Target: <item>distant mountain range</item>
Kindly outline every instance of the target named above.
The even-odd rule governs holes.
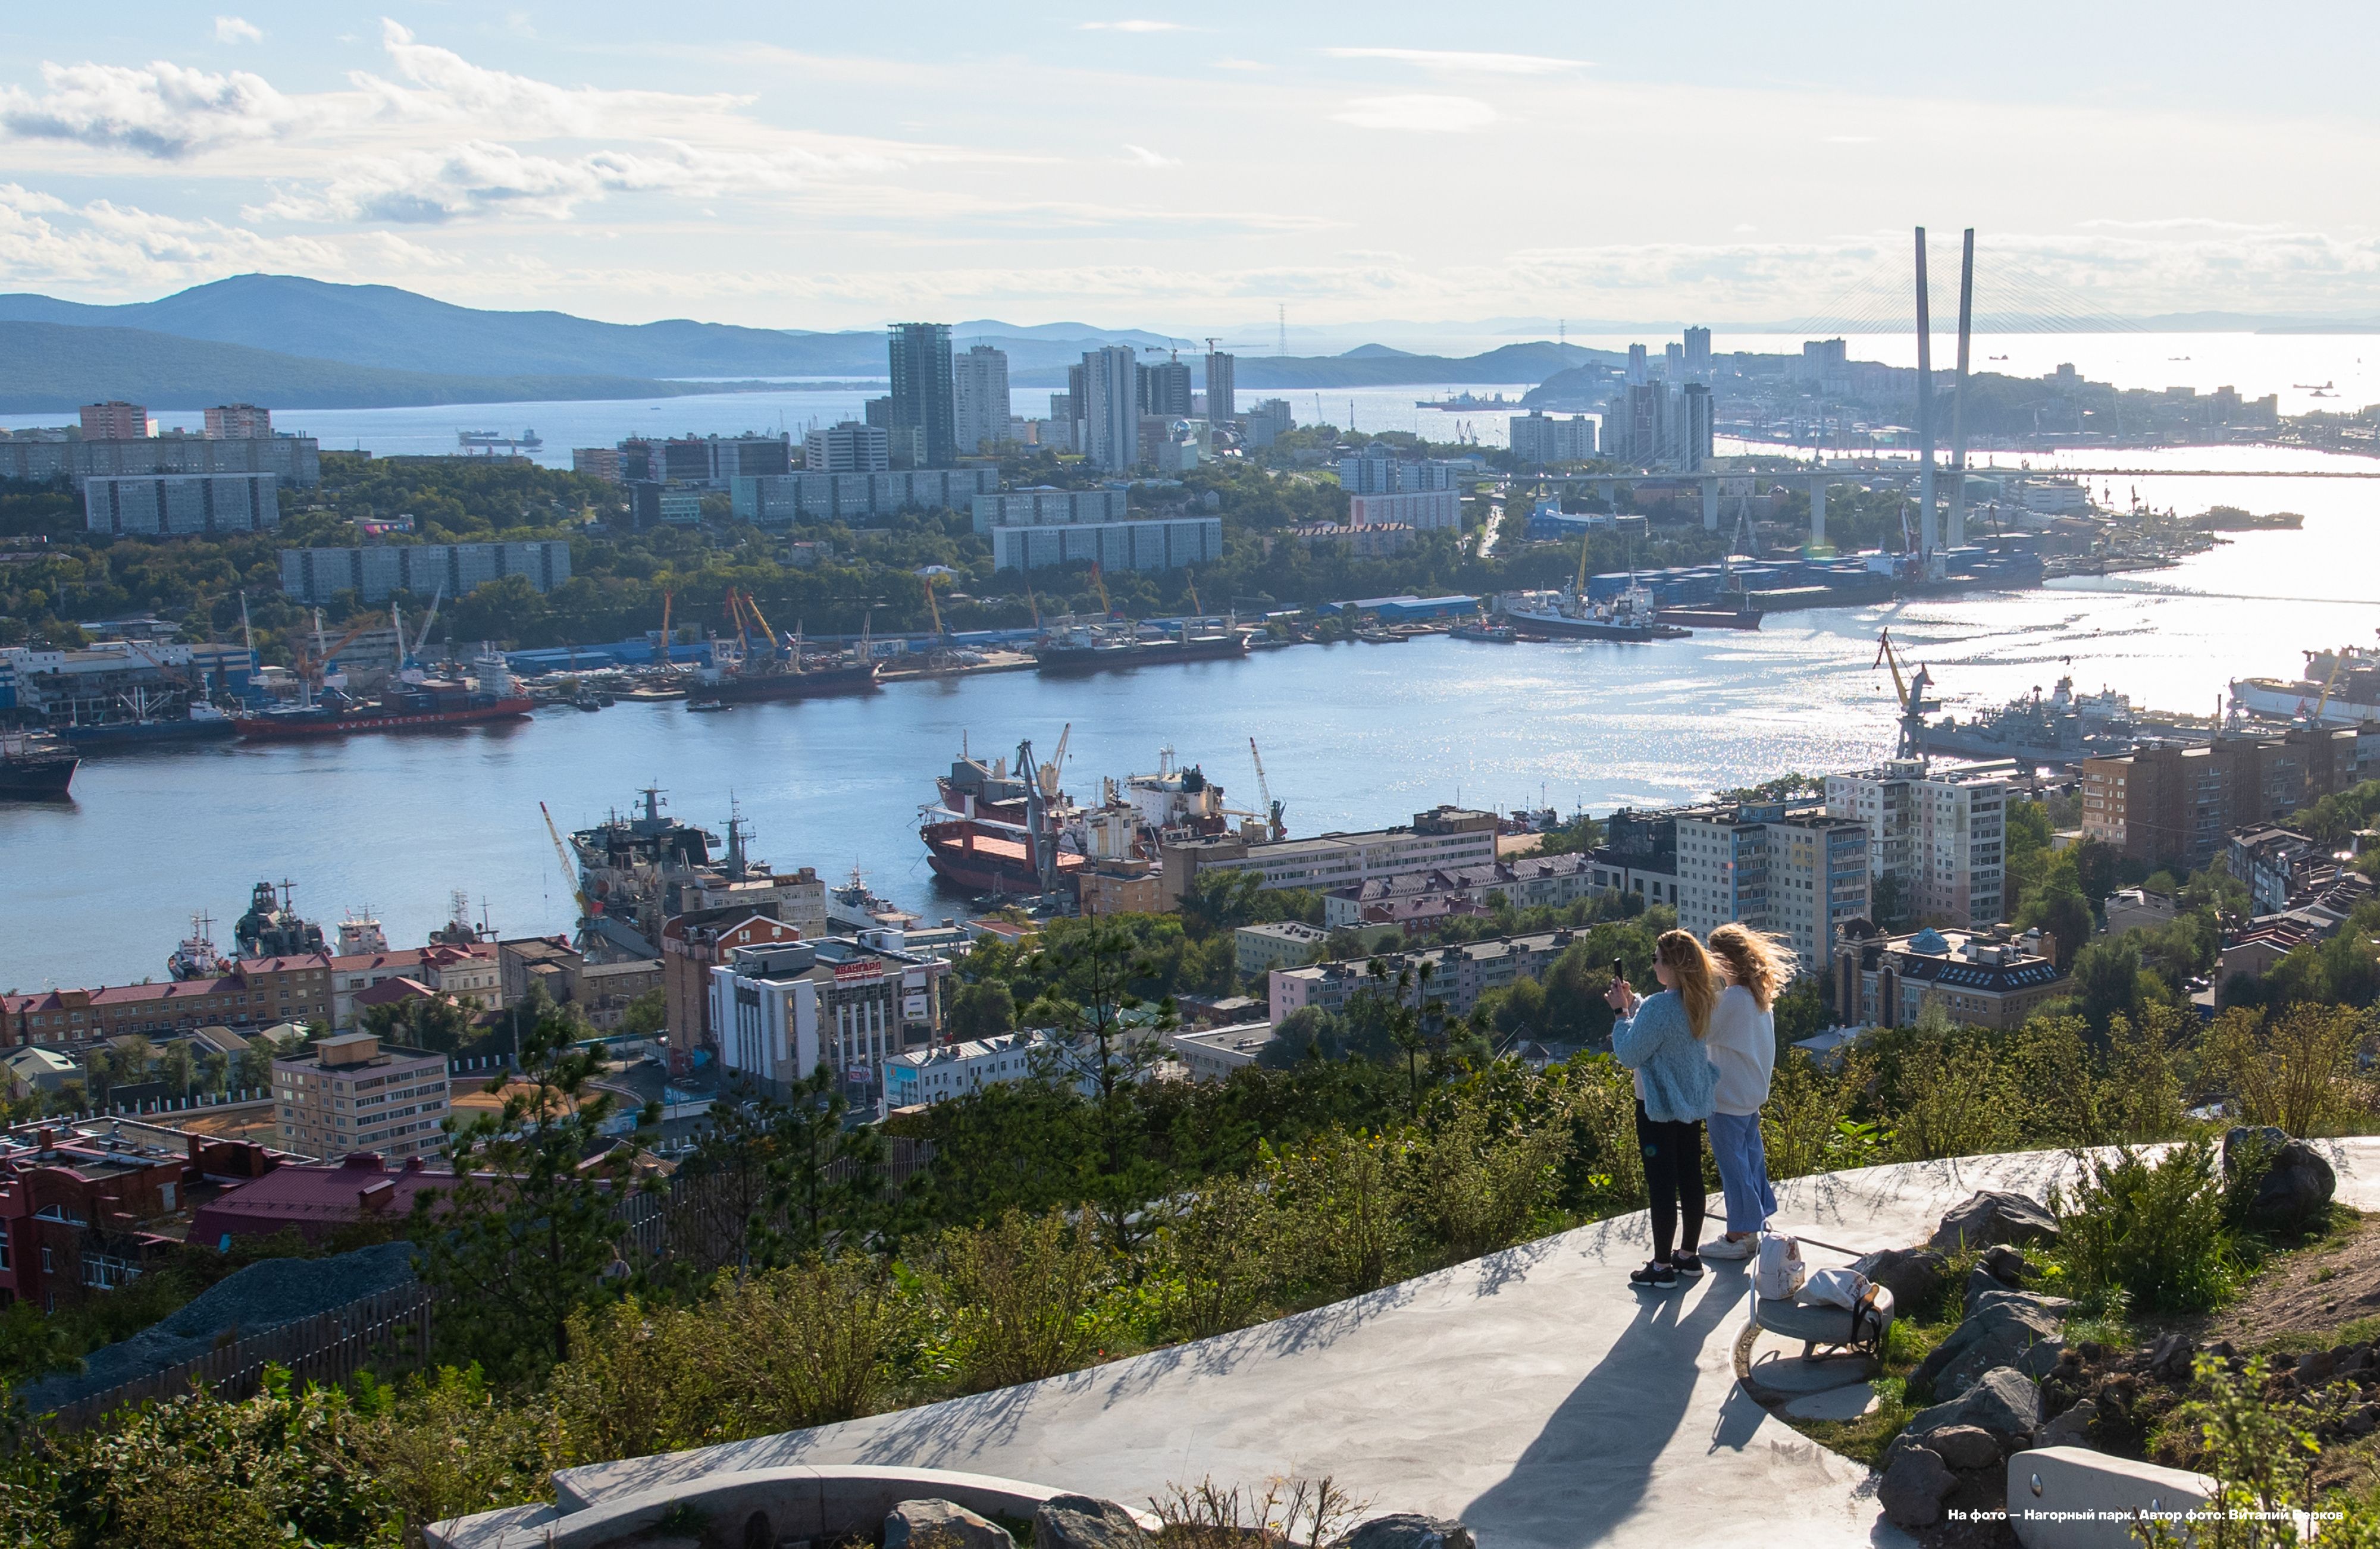
[[[101,307],[29,294],[0,295],[0,413],[47,413],[120,397],[171,411],[241,398],[287,409],[666,396],[763,383],[765,379],[883,379],[889,368],[881,331],[812,333],[676,321],[634,325],[605,323],[554,311],[513,312],[466,309],[391,286],[334,284],[296,276],[249,274],[194,287],[155,301]],[[1330,357],[1240,357],[1236,385],[1250,390],[1322,389],[1397,384],[1536,381],[1560,369],[1610,357],[1607,353],[1544,343],[1513,345],[1466,358],[1411,355],[1375,344]],[[1200,342],[1068,322],[1025,326],[981,319],[953,326],[955,345],[990,343],[1008,353],[1014,385],[1063,387],[1064,368],[1095,347],[1123,344],[1150,356],[1178,347],[1188,357],[1204,353]]]

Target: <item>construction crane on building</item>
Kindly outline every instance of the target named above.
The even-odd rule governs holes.
[[[594,921],[601,914],[601,905],[586,892],[580,881],[580,872],[545,803],[540,801],[539,805],[565,877],[566,889],[577,903],[580,916],[577,926],[581,948],[590,945],[595,931]]]
[[[1901,711],[1896,757],[1906,760],[1924,758],[1923,739],[1925,714],[1940,709],[1940,702],[1925,697],[1932,684],[1927,668],[1921,663],[1905,680],[1900,662],[1886,630],[1879,633],[1879,652],[1874,666],[1888,667]]]
[[[1256,740],[1250,737],[1250,747],[1260,793],[1267,816],[1271,838],[1275,840],[1284,839],[1286,835],[1282,804],[1271,797],[1267,778]]]

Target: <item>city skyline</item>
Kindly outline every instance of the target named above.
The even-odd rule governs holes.
[[[2018,69],[1998,50],[1959,50],[1947,22],[1747,17],[1715,30],[1664,18],[1502,11],[1495,35],[1448,48],[1442,10],[1388,6],[1353,33],[1339,18],[1247,11],[972,13],[930,7],[893,49],[871,18],[710,7],[678,39],[634,46],[625,7],[467,16],[432,6],[369,9],[251,5],[134,28],[111,11],[1,28],[16,63],[0,73],[0,126],[13,170],[0,188],[0,285],[93,301],[137,299],[252,270],[403,285],[470,306],[551,307],[625,322],[675,316],[794,328],[854,329],[919,315],[1220,332],[1246,349],[1272,341],[1281,309],[1305,328],[1390,318],[1755,319],[1819,316],[1906,246],[1905,225],[1978,226],[1985,258],[2112,312],[2380,313],[2380,239],[2360,210],[2375,128],[2356,91],[2374,47],[2344,10],[2256,37],[2174,16],[2001,14],[2006,35],[2037,30],[2059,47]],[[2310,27],[2331,45],[2262,70]],[[2105,79],[2067,62],[2121,55],[2125,76]]]

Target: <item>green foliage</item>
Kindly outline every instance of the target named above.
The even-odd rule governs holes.
[[[2212,1140],[2202,1137],[2177,1144],[2154,1164],[2127,1146],[2111,1158],[2087,1156],[2070,1200],[2053,1193],[2051,1204],[2060,1216],[2060,1249],[2066,1262],[2084,1286],[2103,1293],[2120,1293],[2132,1312],[2164,1313],[2210,1312],[2229,1297],[2237,1279],[2237,1251],[2226,1220],[2226,1195]]]
[[[656,986],[634,998],[623,1010],[619,1029],[620,1033],[632,1036],[647,1036],[662,1032],[666,1026],[667,1006],[665,986]]]
[[[2206,1035],[2204,1058],[2210,1073],[2228,1087],[2240,1121],[2256,1126],[2275,1125],[2292,1136],[2312,1137],[2337,1133],[2369,1107],[2357,1062],[2357,1050],[2367,1031],[2367,1020],[2346,1007],[2301,1004],[2272,1013],[2235,1008],[2221,1012]]]
[[[2139,1533],[2148,1549],[2180,1549],[2185,1543],[2202,1549],[2363,1549],[2380,1540],[2380,1521],[2370,1500],[2344,1493],[2325,1496],[2314,1483],[2322,1451],[2313,1426],[2339,1406],[2334,1395],[2290,1402],[2273,1402],[2261,1392],[2252,1374],[2235,1373],[2217,1356],[2201,1354],[2194,1362],[2195,1386],[2204,1394],[2183,1404],[2173,1414],[2167,1434],[2185,1441],[2184,1461],[2218,1480],[2220,1491],[2197,1519],[2187,1524],[2145,1523]]]
[[[1082,1366],[1096,1344],[1088,1314],[1106,1283],[1110,1268],[1093,1220],[1055,1211],[1035,1217],[1012,1209],[984,1228],[954,1228],[941,1235],[927,1260],[924,1272],[929,1300],[946,1329],[960,1384],[969,1391],[998,1387],[1055,1375]]]
[[[1007,986],[993,981],[962,985],[951,997],[945,1013],[945,1026],[950,1036],[956,1041],[972,1041],[1004,1035],[1015,1026],[1015,1004]]]
[[[635,1182],[632,1149],[615,1145],[604,1131],[616,1100],[590,1083],[601,1068],[599,1055],[575,1046],[575,1027],[550,1014],[528,1030],[502,1109],[452,1133],[449,1149],[456,1181],[449,1190],[424,1190],[418,1195],[412,1233],[421,1251],[421,1277],[446,1298],[437,1327],[442,1348],[502,1377],[527,1376],[570,1354],[571,1314],[605,1299],[617,1285],[620,1253],[616,1207]]]

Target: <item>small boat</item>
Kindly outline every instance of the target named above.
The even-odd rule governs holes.
[[[1473,621],[1455,625],[1447,632],[1453,638],[1491,643],[1514,643],[1520,636],[1511,625],[1490,623],[1481,621]]]
[[[733,708],[732,703],[715,699],[704,699],[700,700],[689,699],[686,708],[689,713],[713,713],[724,711]]]

